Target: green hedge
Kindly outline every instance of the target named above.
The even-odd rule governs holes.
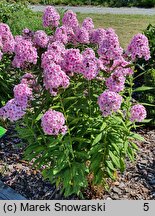
[[[155,0],[9,0],[7,1],[14,2],[28,2],[32,4],[52,4],[56,5],[60,4],[67,5],[99,5],[115,7],[134,6],[150,8],[148,7],[154,7],[155,5]]]
[[[147,95],[146,92],[142,92],[141,94],[136,95],[136,100],[137,98],[140,102],[148,104],[150,104],[153,106],[146,106],[148,113],[148,118],[152,119],[152,120],[149,124],[155,127],[155,26],[153,26],[150,24],[144,32],[144,34],[148,37],[151,55],[151,59],[148,61],[139,60],[137,66],[138,74],[144,74],[137,79],[135,84],[140,86],[141,85],[147,86],[149,87],[153,87],[154,89],[152,90],[147,91]]]

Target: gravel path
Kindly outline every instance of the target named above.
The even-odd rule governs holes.
[[[148,129],[143,129],[138,132],[145,137],[146,142],[137,142],[139,150],[136,161],[132,163],[127,161],[127,167],[126,171],[121,175],[118,171],[118,176],[117,181],[113,182],[109,182],[109,191],[105,191],[102,187],[96,187],[91,184],[91,175],[89,178],[89,185],[87,189],[83,193],[85,199],[94,199],[131,200],[149,200],[147,199],[155,200],[155,129],[152,130]],[[39,170],[32,169],[32,164],[27,162],[23,160],[23,149],[17,145],[22,142],[16,135],[14,129],[10,128],[7,133],[4,137],[0,139],[0,180],[7,185],[12,187],[15,191],[22,195],[26,198],[31,200],[35,200],[37,199],[42,200],[65,199],[58,188],[57,188],[48,181],[43,180],[42,176]],[[66,199],[78,199],[78,196],[71,196]]]
[[[76,6],[56,6],[56,8],[61,9],[59,8],[64,8],[66,10],[71,10],[75,12],[86,13],[106,14],[126,14],[133,15],[137,14],[142,15],[155,15],[155,8],[150,9],[138,8],[134,7],[128,8],[114,8],[102,7],[80,6],[74,7]],[[44,10],[46,6],[40,5],[34,5],[29,7],[34,11],[44,11]]]

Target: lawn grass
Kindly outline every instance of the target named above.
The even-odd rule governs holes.
[[[10,27],[13,34],[16,35],[22,34],[21,33],[24,28],[28,28],[34,31],[41,30],[43,30],[44,29],[42,25],[42,13],[40,12],[34,12],[28,11],[25,13],[21,11],[19,11],[14,15],[12,19],[8,20],[7,23]]]
[[[136,34],[145,30],[147,26],[151,23],[153,25],[155,25],[155,16],[134,15],[117,15],[107,14],[103,15],[95,14],[85,14],[77,13],[78,18],[81,23],[83,19],[87,17],[91,17],[93,20],[95,25],[95,29],[100,27],[105,28],[111,27],[115,29],[117,34],[118,34],[120,41],[122,47],[125,48],[130,41],[132,37]],[[30,12],[26,14],[20,12],[15,15],[14,19],[9,21],[8,23],[11,28],[11,29],[15,35],[20,34],[23,28],[29,28],[35,31],[39,29],[43,29],[42,22],[42,13],[40,12]]]

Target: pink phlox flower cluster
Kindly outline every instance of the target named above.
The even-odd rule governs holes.
[[[120,58],[113,61],[113,65],[110,67],[109,71],[114,71],[112,70],[119,69],[121,71],[123,76],[132,75],[134,73],[131,67],[130,66],[131,62],[126,61],[123,57],[120,57]]]
[[[131,41],[131,42],[128,47],[127,50],[127,54],[130,55],[131,55],[131,58],[134,62],[137,58],[144,58],[145,60],[149,60],[151,56],[150,57],[150,52],[148,39],[145,35],[138,33],[140,34],[135,35]]]
[[[90,42],[96,44],[100,44],[104,38],[105,37],[105,33],[106,33],[105,29],[101,28],[97,28],[99,29],[93,29],[90,33]]]
[[[62,27],[57,27],[57,28],[54,34],[54,41],[58,41],[64,44],[67,44],[68,43],[67,28],[64,26],[60,26]]]
[[[112,114],[112,112],[117,112],[120,108],[122,101],[122,96],[121,96],[117,93],[107,90],[105,90],[100,96],[99,95],[98,102],[100,109],[101,110],[104,117],[108,116]]]
[[[118,37],[113,29],[109,28],[111,29],[107,29],[106,31],[103,39],[99,46],[98,53],[102,58],[102,59],[109,60],[109,61],[117,59],[121,57],[123,53],[123,49],[120,46],[119,42]]]
[[[35,45],[36,45],[42,48],[46,48],[48,44],[49,39],[48,38],[47,34],[43,31],[41,30],[39,30],[35,32],[34,35],[33,41]]]
[[[65,119],[64,115],[60,112],[50,109],[51,110],[46,111],[46,113],[42,116],[41,121],[41,125],[43,130],[45,134],[50,135],[55,135],[64,134],[62,135],[66,134],[67,130],[67,126],[65,124]]]
[[[125,86],[124,83],[125,85],[125,78],[122,73],[119,69],[116,69],[111,75],[110,77],[106,79],[106,83],[105,83],[107,87],[110,91],[116,92],[120,92],[120,91],[124,90]]]
[[[44,83],[46,90],[50,90],[50,93],[54,96],[56,96],[58,91],[58,88],[62,87],[63,88],[67,88],[69,85],[69,78],[64,71],[62,71],[60,66],[54,63],[51,63],[49,66],[44,69]]]
[[[0,34],[0,49],[2,49],[3,48],[2,37]]]
[[[95,58],[95,53],[93,49],[91,48],[87,48],[82,52],[82,56],[85,57]]]
[[[60,43],[62,42],[57,41],[55,42],[54,42],[48,45],[48,50],[42,54],[41,65],[43,69],[44,67],[44,69],[50,65],[50,64],[54,62],[55,63],[61,65],[61,63],[63,60],[63,59],[65,52],[65,48],[64,44]]]
[[[100,67],[98,59],[95,57],[90,57],[88,56],[87,58],[87,56],[83,58],[82,65],[82,72],[84,76],[87,80],[91,80],[95,78],[98,74],[100,70]]]
[[[6,103],[6,105],[1,108],[0,109],[0,117],[4,119],[9,119],[11,121],[16,121],[20,119],[25,115],[29,100],[32,100],[32,89],[27,86],[29,85],[25,84],[22,84],[22,83],[15,86],[13,92],[14,90],[14,98],[10,100]]]
[[[130,116],[131,114],[130,119],[132,122],[136,121],[137,122],[141,122],[146,118],[147,114],[146,110],[144,106],[140,104],[139,104],[132,106],[130,112]]]
[[[25,84],[32,88],[35,86],[36,86],[36,81],[34,75],[30,73],[28,73],[24,74],[21,78],[21,82],[19,83],[24,84]]]
[[[64,15],[62,19],[62,24],[65,26],[73,28],[73,29],[79,26],[79,25],[76,13],[72,12],[74,11],[68,10]]]
[[[37,50],[30,41],[26,40],[19,36],[20,37],[16,37],[16,42],[14,50],[15,56],[12,62],[12,65],[15,67],[19,68],[23,68],[27,66],[27,64],[32,63],[32,64],[36,64],[37,62]]]
[[[50,50],[54,52],[58,55],[62,55],[63,56],[65,52],[65,48],[64,44],[58,41],[51,43],[48,45],[48,50]]]
[[[26,109],[27,105],[28,105],[28,101],[32,99],[32,89],[27,86],[29,85],[25,84],[21,83],[22,84],[15,85],[14,90],[13,88],[14,93],[14,97],[16,100],[19,106],[20,106],[25,109]]]
[[[90,31],[94,29],[94,25],[93,21],[90,17],[86,17],[88,18],[85,18],[82,24],[82,28],[83,27],[86,29],[88,30],[86,31]]]
[[[46,7],[46,8],[43,15],[43,26],[46,27],[53,27],[51,28],[56,27],[59,25],[60,16],[56,9],[54,7],[50,6]]]
[[[10,37],[11,30],[10,32],[10,28],[7,24],[3,23],[0,23],[0,34],[3,40],[6,40],[9,35]]]
[[[77,42],[83,44],[89,44],[89,33],[86,28],[82,27],[77,27],[75,31],[75,37]]]
[[[1,47],[3,52],[6,53],[13,53],[15,44],[15,41],[13,36],[8,25],[3,23],[0,23],[0,35],[1,39],[0,44]]]
[[[8,101],[4,107],[0,108],[0,117],[4,119],[9,119],[11,121],[16,121],[22,118],[25,114],[25,109],[21,106],[19,105],[17,100],[16,99],[12,99]]]
[[[32,41],[34,36],[34,32],[27,28],[25,28],[24,30],[23,28],[22,35],[23,39],[29,40]]]
[[[66,72],[73,72],[80,73],[80,69],[82,64],[82,60],[83,60],[82,54],[81,54],[79,49],[71,49],[73,48],[66,50],[64,57],[64,60],[63,60],[61,65],[62,69]]]
[[[60,64],[63,59],[61,55],[62,54],[57,54],[57,53],[51,50],[48,50],[42,54],[42,58],[41,61],[42,59],[41,63],[41,67],[45,69],[50,66],[50,64],[54,63],[59,64]]]
[[[68,39],[68,43],[71,43],[75,45],[77,43],[76,38],[75,32],[72,27],[70,27],[66,26],[67,37]],[[76,28],[75,27],[75,29],[76,29]]]
[[[0,49],[0,62],[2,60],[3,54]]]
[[[52,43],[55,42],[54,35],[50,35],[48,36],[49,42],[50,45]]]
[[[3,45],[3,52],[6,53],[13,53],[14,52],[15,42],[14,38],[12,37],[6,41],[5,42]]]
[[[108,73],[111,73],[110,66],[111,68],[111,61],[106,59],[103,59],[105,58],[101,56],[99,57],[100,65],[101,70],[102,70]]]

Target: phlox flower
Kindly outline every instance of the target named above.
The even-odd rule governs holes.
[[[144,106],[140,104],[139,104],[132,106],[130,112],[130,116],[131,114],[130,119],[132,122],[137,121],[135,122],[140,122],[144,120],[146,118],[147,114],[146,110]]]
[[[57,27],[59,24],[60,16],[56,9],[54,7],[50,6],[46,7],[46,8],[43,15],[43,26],[46,27],[52,27],[50,28]]]
[[[149,60],[151,56],[150,55],[149,43],[147,37],[145,35],[138,33],[140,34],[135,35],[131,41],[127,49],[126,53],[129,55],[131,55],[131,59],[134,61],[138,58],[144,58],[145,60]]]
[[[35,31],[33,40],[34,44],[35,44],[40,47],[45,48],[46,48],[49,40],[47,35],[44,31],[40,30],[36,31],[36,33]]]
[[[82,24],[82,28],[83,27],[86,29],[88,30],[86,31],[90,31],[94,29],[94,25],[93,21],[90,17],[86,17],[88,18],[85,18]]]
[[[116,69],[111,75],[110,77],[106,79],[106,83],[105,83],[107,87],[110,91],[116,92],[120,92],[120,91],[124,90],[125,86],[124,83],[125,85],[125,78],[119,69]]]
[[[17,100],[16,99],[12,99],[8,101],[4,107],[0,108],[0,117],[4,119],[8,119],[13,122],[14,121],[16,121],[22,118],[25,114],[25,108],[19,105]]]
[[[79,25],[76,13],[72,12],[74,11],[68,10],[64,15],[62,19],[62,23],[65,27],[66,26],[74,28],[78,27]]]
[[[58,88],[62,87],[63,88],[67,88],[69,85],[69,78],[64,71],[62,71],[60,66],[54,63],[51,63],[48,67],[44,69],[44,83],[46,90],[49,90],[52,96],[53,94],[53,96],[57,95],[58,89]]]
[[[64,135],[67,131],[67,126],[65,124],[65,119],[64,115],[60,112],[50,109],[51,110],[46,111],[46,113],[42,116],[41,121],[41,125],[43,130],[45,134],[50,135],[59,135],[60,133]]]
[[[102,114],[104,117],[108,116],[112,114],[112,112],[116,112],[120,109],[122,101],[122,96],[121,96],[117,93],[107,90],[106,90],[99,96],[98,100],[98,104],[102,113]]]

